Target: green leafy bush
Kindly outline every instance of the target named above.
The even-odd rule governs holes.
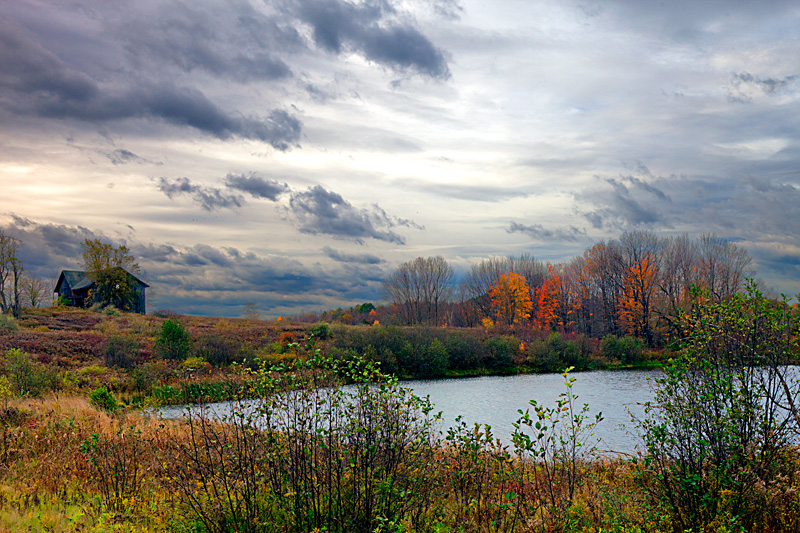
[[[438,377],[444,375],[448,369],[449,361],[448,353],[443,343],[437,338],[431,342],[426,351],[426,355],[423,367],[423,372],[426,377]]]
[[[112,413],[117,410],[119,406],[112,393],[104,386],[90,391],[89,395],[90,403],[94,406],[102,410]]]
[[[332,332],[331,328],[329,324],[325,322],[313,325],[309,330],[309,336],[317,339],[324,340],[329,338],[332,336]]]
[[[459,369],[473,369],[479,366],[480,361],[483,351],[483,347],[480,342],[474,334],[463,331],[452,331],[444,336],[443,341],[445,347],[447,351],[451,367]]]
[[[534,341],[530,346],[528,364],[543,372],[551,372],[561,370],[567,367],[574,367],[582,370],[590,367],[591,347],[585,337],[579,336],[574,339],[566,339],[561,333],[553,332],[546,339]]]
[[[626,336],[618,338],[610,334],[604,337],[601,342],[600,352],[602,356],[610,360],[617,360],[625,364],[634,364],[642,361],[644,354],[644,347],[641,339],[630,336]]]
[[[501,369],[511,366],[513,362],[513,356],[519,345],[519,341],[512,337],[506,336],[494,336],[487,338],[483,345],[484,351],[483,362],[486,367],[492,369]]]
[[[162,358],[172,360],[183,360],[189,355],[192,344],[191,336],[182,324],[176,320],[168,319],[163,322],[160,334],[156,342],[156,349]]]

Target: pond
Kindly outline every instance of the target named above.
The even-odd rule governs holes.
[[[564,378],[559,374],[530,374],[509,376],[493,376],[457,379],[423,380],[403,381],[402,385],[411,389],[419,396],[428,396],[434,405],[434,412],[442,412],[442,427],[444,431],[455,423],[455,418],[460,415],[471,427],[473,423],[489,424],[494,435],[507,445],[511,443],[512,424],[519,418],[518,410],[530,407],[529,400],[533,399],[549,408],[554,406],[559,394],[565,391]],[[578,396],[577,404],[581,406],[586,402],[589,406],[589,415],[593,420],[595,413],[602,412],[604,418],[596,428],[595,435],[598,440],[598,450],[605,454],[633,453],[638,445],[630,415],[643,416],[643,403],[653,399],[652,381],[661,375],[661,370],[594,371],[570,374],[576,378],[572,391]],[[185,412],[185,408],[177,406],[159,409],[160,415],[166,418],[178,418]],[[221,417],[233,406],[234,402],[223,402],[212,407],[212,412]]]
[[[513,424],[519,417],[518,411],[531,407],[528,402],[533,399],[547,407],[554,407],[559,395],[566,390],[564,378],[559,374],[529,374],[509,376],[495,376],[461,379],[408,381],[403,383],[420,396],[429,396],[435,407],[435,411],[443,412],[443,427],[453,426],[456,415],[460,415],[470,426],[474,423],[489,424],[495,436],[505,443],[510,443]],[[599,371],[575,373],[569,376],[576,378],[572,391],[578,398],[577,403],[579,407],[585,403],[589,405],[588,415],[593,419],[595,414],[602,412],[604,418],[596,428],[595,435],[599,440],[598,450],[608,454],[634,452],[638,441],[633,433],[632,414],[638,417],[643,416],[643,404],[653,399],[652,381],[662,374],[661,369],[649,370]]]

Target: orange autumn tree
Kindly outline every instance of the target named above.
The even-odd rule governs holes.
[[[533,319],[534,325],[540,328],[549,328],[555,326],[558,322],[558,310],[560,302],[560,290],[561,280],[560,276],[556,275],[554,267],[548,263],[548,275],[541,286],[534,290],[534,296],[536,307]]]
[[[626,274],[622,297],[620,299],[620,318],[628,334],[644,338],[650,343],[651,337],[650,323],[651,307],[651,296],[656,286],[658,270],[656,263],[648,256],[630,265]]]
[[[492,303],[492,308],[496,317],[496,322],[509,325],[522,322],[529,318],[533,306],[531,298],[529,285],[524,277],[514,272],[509,272],[501,275],[492,288],[490,295]]]

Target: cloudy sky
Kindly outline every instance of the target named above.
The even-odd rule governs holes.
[[[491,0],[220,0],[108,2],[101,0],[0,0],[0,227],[23,239],[27,269],[45,277],[79,265],[79,243],[86,237],[125,243],[135,252],[151,286],[148,308],[237,317],[250,300],[270,317],[379,300],[381,280],[395,265],[418,256],[443,255],[461,272],[483,257],[529,252],[548,262],[569,259],[600,239],[616,238],[625,230],[646,229],[662,235],[715,233],[747,248],[763,281],[788,294],[800,293],[800,7],[796,2]]]

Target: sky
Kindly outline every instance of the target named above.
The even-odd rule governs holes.
[[[645,230],[664,235],[715,233],[748,250],[763,285],[794,296],[800,291],[800,5],[796,2],[705,1],[433,0],[220,0],[108,2],[104,0],[0,0],[0,229],[21,239],[26,269],[39,276],[55,277],[61,269],[80,267],[80,243],[87,238],[127,245],[137,258],[148,283],[148,310],[237,317],[251,301],[267,316],[291,315],[381,300],[381,280],[399,264],[419,256],[443,255],[460,275],[483,258],[529,253],[544,261],[567,261],[600,240],[615,239],[624,231]]]

